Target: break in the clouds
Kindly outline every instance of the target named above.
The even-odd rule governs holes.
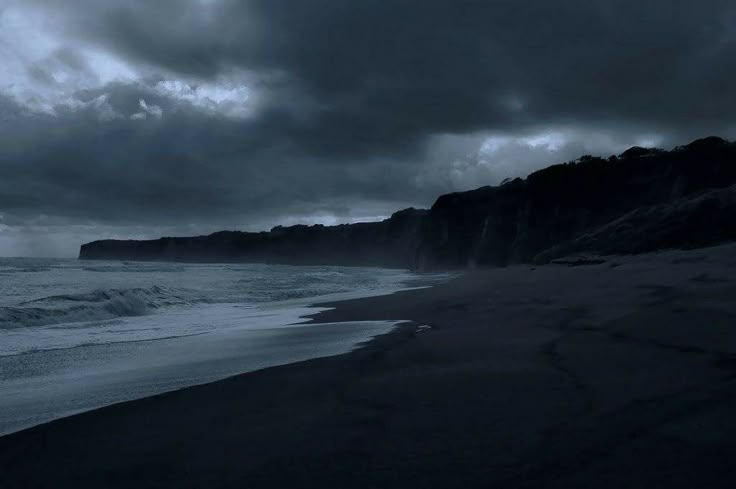
[[[585,154],[613,154],[633,145],[673,146],[710,133],[733,138],[736,102],[731,85],[736,76],[736,6],[730,1],[616,0],[575,1],[509,0],[481,1],[203,0],[113,1],[5,0],[0,6],[0,244],[0,254],[75,254],[79,242],[100,237],[143,237],[164,234],[194,234],[224,228],[257,229],[298,222],[344,222],[378,218],[405,206],[429,206],[438,194],[491,184]]]

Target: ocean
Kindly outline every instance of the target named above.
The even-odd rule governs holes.
[[[308,324],[303,316],[320,310],[309,305],[324,301],[383,294],[414,287],[430,285],[446,279],[444,274],[419,275],[407,271],[370,268],[244,264],[199,264],[86,261],[70,259],[0,258],[0,434],[5,434],[65,416],[112,404],[212,381],[261,368],[347,352],[376,335],[390,331],[398,320],[323,324]]]

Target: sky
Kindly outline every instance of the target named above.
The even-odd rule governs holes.
[[[493,184],[587,154],[609,156],[635,145],[669,148],[709,134],[733,140],[736,129],[736,3],[731,0],[484,0],[148,0],[0,0],[0,256],[76,256],[80,243],[100,238],[139,238],[203,234],[223,229],[266,230],[276,225],[350,222],[381,219],[404,207],[429,207],[440,194]]]

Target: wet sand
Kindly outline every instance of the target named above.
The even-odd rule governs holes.
[[[399,488],[421,487],[586,488],[731,488],[736,477],[736,256],[736,244],[703,250],[670,252],[634,257],[608,257],[604,263],[582,266],[520,266],[472,272],[437,287],[331,304],[335,309],[315,315],[315,322],[406,319],[394,332],[379,337],[352,353],[266,369],[205,385],[99,409],[0,438],[0,488],[232,487]]]

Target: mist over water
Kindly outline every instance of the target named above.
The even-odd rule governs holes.
[[[0,434],[97,407],[222,378],[255,369],[349,351],[359,343],[390,330],[395,322],[340,323],[324,325],[305,324],[304,315],[318,311],[309,304],[326,300],[389,293],[409,286],[426,285],[445,279],[445,275],[416,275],[405,271],[346,267],[305,267],[253,264],[192,264],[121,262],[86,262],[77,260],[12,258],[0,261]]]

